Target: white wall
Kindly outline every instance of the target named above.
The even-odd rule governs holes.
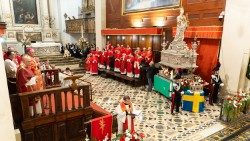
[[[75,16],[73,17],[78,18],[78,7],[81,7],[82,3],[82,0],[57,0],[59,7],[58,5],[59,21],[60,29],[59,27],[61,34],[61,39],[62,43],[69,43],[67,42],[73,43],[77,42],[80,37],[80,34],[67,34],[66,32],[66,28],[64,14],[66,13],[72,20],[72,16]]]
[[[249,0],[227,0],[226,3],[225,15],[222,40],[222,44],[220,58],[221,64],[222,64],[220,73],[225,83],[226,81],[227,90],[235,92],[240,88],[249,87],[250,83],[246,82],[245,76],[247,63],[246,59],[248,60],[249,56],[250,42],[249,44],[250,34],[250,29],[249,24],[250,26],[250,4]]]
[[[3,141],[15,141],[15,134],[13,125],[13,121],[12,116],[10,102],[8,91],[6,75],[5,71],[4,64],[3,56],[1,55],[0,58],[0,76],[1,80],[0,83],[1,87],[0,92],[1,97],[0,100],[0,140]],[[2,53],[2,47],[0,43],[0,54],[3,54]]]
[[[95,28],[96,32],[96,47],[99,47],[101,50],[104,46],[105,48],[105,43],[106,39],[105,37],[101,35],[101,30],[105,28],[106,28],[106,0],[96,0],[95,3],[95,24],[96,30]]]

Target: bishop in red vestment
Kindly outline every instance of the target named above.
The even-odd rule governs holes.
[[[127,44],[126,53],[128,55],[132,54],[132,50],[130,46],[128,45]]]
[[[92,54],[90,54],[92,53],[88,54],[86,59],[85,60],[85,65],[86,73],[90,73],[91,64],[92,60]]]

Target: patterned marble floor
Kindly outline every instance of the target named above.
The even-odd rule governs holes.
[[[92,83],[93,95],[93,101],[102,107],[109,112],[113,113],[115,108],[118,104],[118,102],[122,97],[124,95],[129,95],[131,98],[133,103],[137,109],[142,110],[143,116],[143,120],[137,120],[135,126],[136,129],[139,133],[142,132],[146,135],[145,141],[166,141],[171,140],[175,141],[180,140],[193,140],[197,141],[205,137],[203,136],[199,137],[195,136],[196,133],[200,133],[206,129],[213,132],[212,127],[218,125],[221,127],[218,119],[220,111],[219,107],[215,106],[206,105],[205,112],[201,113],[193,113],[185,111],[181,111],[181,113],[176,115],[170,115],[170,101],[166,98],[159,94],[155,92],[148,92],[144,91],[139,87],[133,87],[117,81],[108,78],[104,78],[99,76],[91,76],[86,74],[82,79]]]

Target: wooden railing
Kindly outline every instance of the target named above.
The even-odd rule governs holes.
[[[69,87],[62,87],[47,89],[39,91],[30,92],[24,93],[20,93],[19,95],[21,103],[22,109],[23,119],[25,120],[38,117],[38,116],[42,116],[51,115],[59,113],[72,111],[82,109],[87,107],[90,106],[90,86],[88,85],[80,85],[82,86],[78,86],[76,90],[74,90]],[[33,113],[31,112],[33,109]]]
[[[84,132],[85,127],[84,122],[89,121],[92,117],[94,115],[94,111],[91,107],[90,102],[90,96],[91,92],[89,83],[84,85],[78,85],[74,90],[70,87],[59,87],[38,91],[23,93],[18,94],[19,99],[21,108],[22,121],[20,127],[21,127],[22,139],[24,141],[57,141],[61,140],[70,141],[75,141],[81,139],[85,136],[86,132]]]
[[[42,72],[44,75],[45,81],[45,85],[46,89],[55,87],[59,87],[61,82],[59,80],[59,70],[57,69],[51,69],[49,70],[43,70]]]

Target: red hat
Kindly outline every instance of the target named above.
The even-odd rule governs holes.
[[[27,47],[26,52],[34,51],[34,49],[32,48],[28,48]]]

